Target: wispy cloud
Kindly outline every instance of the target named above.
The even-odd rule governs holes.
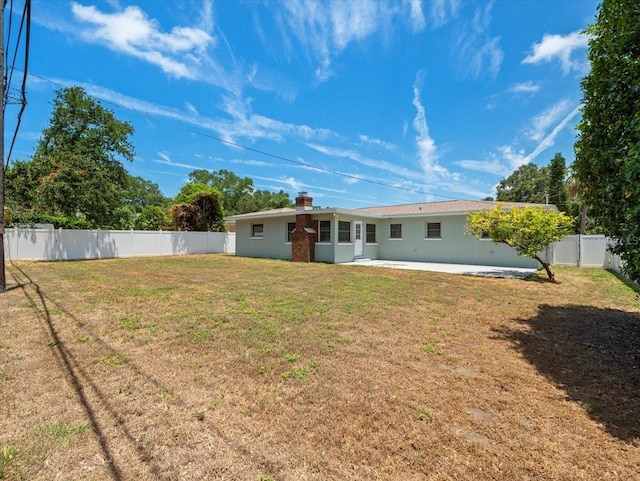
[[[543,139],[550,126],[555,124],[562,118],[563,118],[571,107],[569,100],[563,99],[537,115],[532,120],[532,128],[527,131],[527,135],[534,141],[539,141]]]
[[[500,37],[491,37],[486,33],[491,23],[491,11],[495,1],[491,1],[482,6],[477,8],[471,21],[466,23],[459,32],[454,47],[456,66],[461,75],[476,80],[486,75],[495,78],[499,71],[504,57],[504,53],[500,45]]]
[[[320,2],[313,0],[293,0],[279,3],[283,10],[276,11],[276,20],[281,32],[284,47],[291,51],[294,41],[303,48],[307,56],[315,65],[315,74],[317,82],[323,82],[334,75],[333,62],[350,44],[363,41],[377,33],[386,34],[397,18],[405,19],[414,32],[420,31],[426,26],[420,2],[410,1],[399,4],[373,1],[336,1]]]
[[[470,160],[470,159],[455,161],[454,164],[464,169],[468,170],[484,172],[502,176],[507,175],[510,171],[501,161],[495,157],[490,160]]]
[[[375,160],[364,156],[357,151],[352,149],[347,149],[322,145],[307,142],[307,146],[330,157],[336,157],[350,159],[364,166],[380,170],[390,174],[420,181],[424,179],[423,174],[391,163],[386,161]]]
[[[432,0],[429,2],[430,6],[430,16],[431,22],[434,27],[439,27],[447,23],[450,19],[458,17],[460,5],[460,0]]]
[[[587,49],[589,37],[579,31],[575,31],[565,36],[557,34],[545,34],[541,42],[532,44],[532,52],[522,60],[522,64],[538,64],[544,62],[549,62],[555,60],[559,61],[564,74],[568,74],[571,70],[584,71],[587,66],[584,60],[578,60],[572,59],[574,50]]]
[[[256,160],[255,160],[233,159],[229,160],[230,163],[246,165],[258,167],[268,167],[272,165],[267,162]]]
[[[435,142],[429,133],[426,117],[426,112],[421,100],[421,94],[424,84],[425,71],[419,71],[416,76],[416,79],[413,86],[413,104],[416,109],[416,115],[413,121],[413,128],[417,133],[416,140],[420,162],[427,179],[433,179],[433,175],[440,176],[447,176],[448,172],[445,168],[438,164],[438,156]]]
[[[370,137],[366,135],[359,135],[360,145],[369,145],[377,147],[380,147],[393,152],[398,150],[398,146],[392,143],[379,139]]]
[[[517,149],[509,145],[504,145],[497,148],[497,152],[490,154],[488,160],[463,160],[454,162],[454,164],[468,170],[480,171],[505,176],[524,164],[532,162],[543,152],[554,145],[557,135],[579,114],[580,104],[566,114],[567,110],[571,108],[568,102],[562,101],[557,104],[535,116],[532,120],[532,129],[528,131],[530,138],[539,142],[530,153],[526,154],[524,149]]]
[[[215,118],[193,113],[193,109],[188,108],[181,110],[152,103],[111,90],[97,85],[59,79],[55,79],[56,83],[70,86],[75,85],[83,87],[88,94],[95,98],[144,115],[157,117],[179,122],[198,127],[215,134],[225,141],[234,142],[244,139],[251,141],[262,139],[268,139],[280,142],[291,137],[306,140],[325,140],[331,137],[338,137],[331,129],[315,128],[305,125],[293,124],[284,122],[254,113],[251,108],[250,102],[241,98],[231,96],[225,97],[219,107],[227,116]]]
[[[534,93],[540,91],[540,85],[533,81],[528,81],[521,83],[517,83],[511,86],[508,91],[512,93]]]
[[[156,152],[160,159],[153,159],[154,162],[175,167],[184,168],[193,170],[198,169],[203,169],[203,166],[195,166],[195,165],[176,162],[173,161],[168,153],[164,152]]]

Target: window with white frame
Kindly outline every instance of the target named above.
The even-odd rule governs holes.
[[[439,222],[435,223],[429,222],[426,225],[426,238],[431,239],[440,239],[441,237],[441,223]]]
[[[390,231],[389,238],[392,239],[401,239],[402,237],[402,224],[398,223],[394,223],[396,224],[390,224]]]
[[[338,221],[338,242],[343,243],[351,243],[351,221]]]
[[[251,224],[251,237],[254,238],[263,238],[264,236],[264,225],[262,224]]]

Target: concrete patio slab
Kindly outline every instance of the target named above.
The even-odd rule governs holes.
[[[537,269],[533,268],[503,267],[476,265],[418,262],[387,260],[377,260],[364,259],[341,264],[346,265],[380,267],[399,269],[428,271],[479,276],[503,278],[525,278],[534,273]]]

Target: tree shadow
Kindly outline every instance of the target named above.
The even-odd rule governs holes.
[[[568,398],[582,405],[592,419],[602,424],[605,430],[622,441],[631,443],[640,441],[640,314],[613,309],[603,309],[586,306],[551,306],[546,304],[539,306],[537,315],[531,318],[518,320],[529,329],[516,329],[504,328],[497,330],[512,341],[527,360],[535,366],[539,372],[567,393]]]

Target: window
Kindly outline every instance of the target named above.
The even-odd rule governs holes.
[[[317,242],[331,242],[331,221],[320,221],[319,224],[319,241]]]
[[[426,233],[426,237],[429,239],[440,239],[441,237],[441,223],[437,222],[439,223],[427,223]]]
[[[388,236],[392,239],[401,239],[402,237],[402,224],[390,224],[390,236]]]
[[[366,243],[376,243],[376,225],[374,224],[366,224]]]
[[[343,243],[351,243],[351,222],[347,221],[338,221],[338,242]]]
[[[264,236],[264,228],[263,224],[252,224],[251,227],[251,237],[256,238],[263,238]]]
[[[296,227],[296,223],[294,222],[288,222],[287,225],[287,241],[288,243],[292,242],[293,232],[293,231]]]

